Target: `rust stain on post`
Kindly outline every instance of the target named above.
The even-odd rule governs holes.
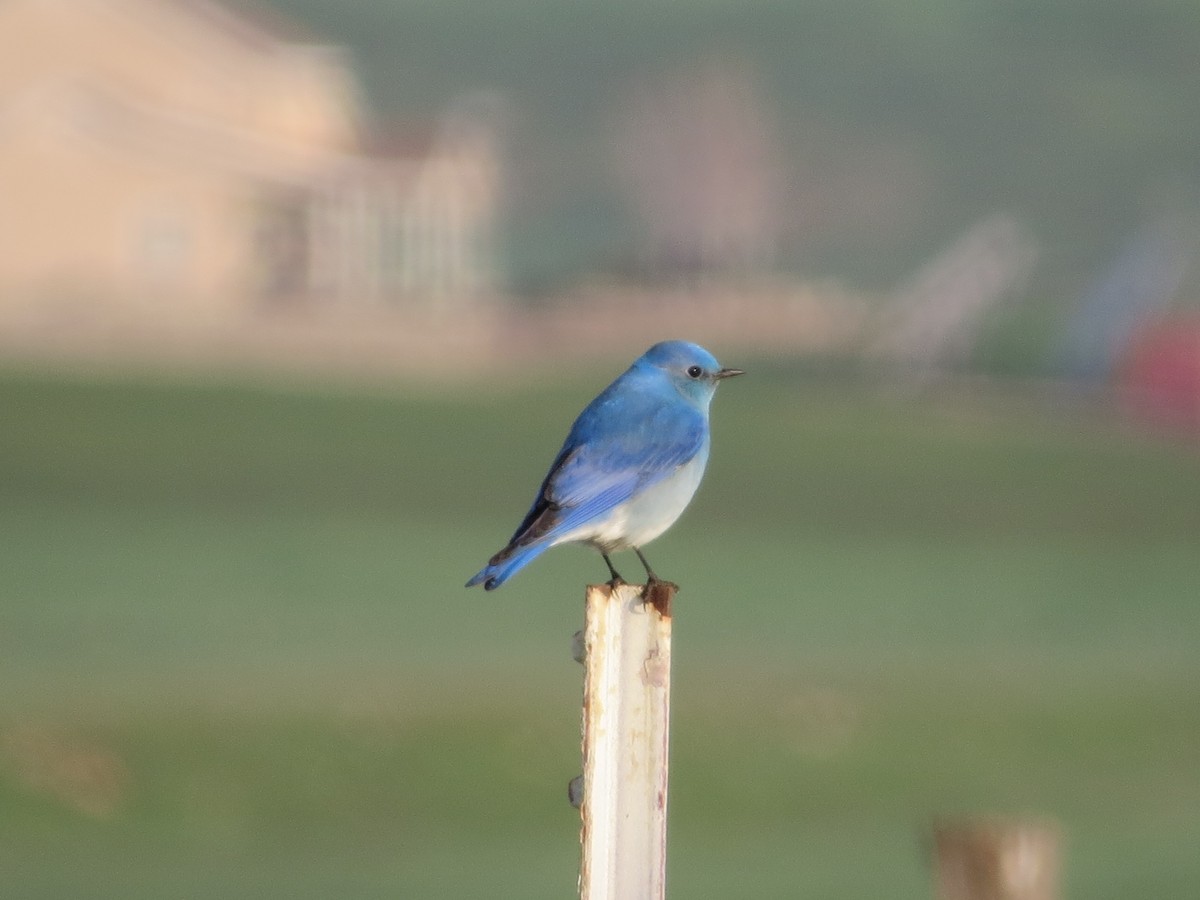
[[[665,618],[671,618],[671,607],[674,596],[678,589],[677,585],[670,582],[656,581],[647,584],[643,589],[642,594],[645,602],[653,607]]]

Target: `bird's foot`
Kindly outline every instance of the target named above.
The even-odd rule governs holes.
[[[615,591],[616,589],[627,585],[626,581],[618,575],[616,575],[605,584],[611,589]]]

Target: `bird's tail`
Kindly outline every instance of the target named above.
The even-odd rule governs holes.
[[[509,546],[492,557],[486,566],[466,583],[466,587],[471,587],[482,583],[485,590],[490,591],[499,587],[515,574],[548,549],[548,544],[540,542],[521,547]]]

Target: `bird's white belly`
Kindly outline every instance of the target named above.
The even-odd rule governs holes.
[[[693,497],[703,476],[708,454],[702,451],[672,474],[615,508],[603,518],[564,536],[560,542],[587,542],[595,545],[605,552],[609,552],[643,546],[662,534],[678,519]]]

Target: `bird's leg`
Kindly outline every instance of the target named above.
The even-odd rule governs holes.
[[[633,548],[638,557],[645,569],[647,577],[647,585],[650,587],[660,584],[665,584],[677,589],[678,586],[660,579],[653,570],[644,555],[639,548]]]
[[[601,554],[610,572],[611,579],[608,583],[611,588],[615,588],[627,583],[624,580],[615,569],[608,555],[602,551]]]
[[[640,549],[635,547],[634,550],[645,569],[649,583],[653,583],[660,580],[654,572]]]

